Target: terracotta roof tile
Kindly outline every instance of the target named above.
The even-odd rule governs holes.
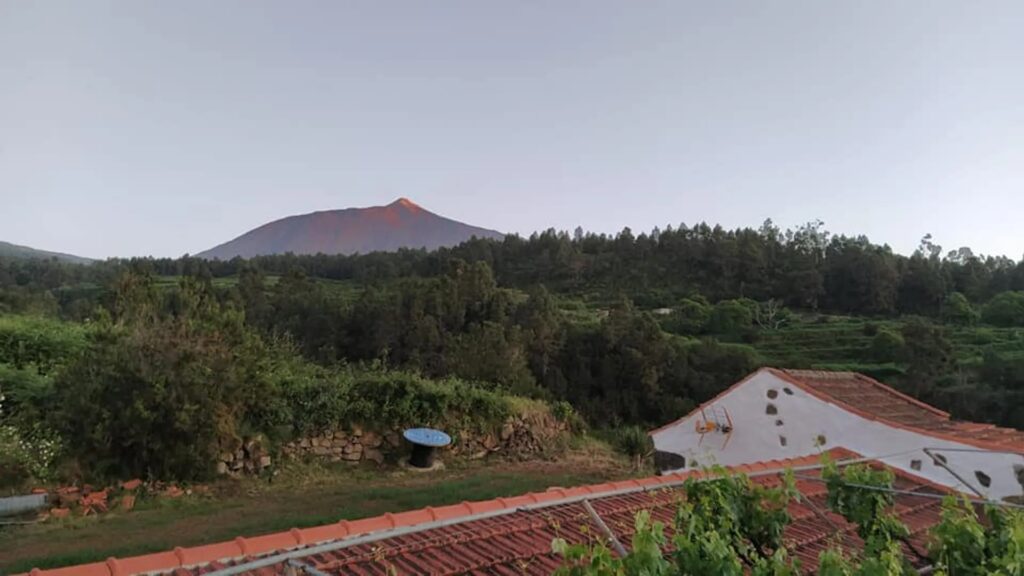
[[[556,488],[541,493],[411,511],[262,536],[132,558],[41,572],[41,576],[113,576],[144,571],[160,571],[177,576],[203,575],[267,552],[278,552],[301,546],[378,533],[378,538],[304,556],[301,561],[326,574],[550,574],[561,560],[550,552],[551,541],[558,536],[570,542],[588,542],[598,530],[578,499],[586,495],[603,520],[627,547],[633,534],[635,512],[646,508],[655,519],[671,525],[682,491],[664,484],[710,474],[696,471],[571,489]],[[862,545],[842,518],[827,511],[825,486],[820,482],[801,478],[796,481],[803,500],[789,505],[793,520],[784,537],[805,566],[815,567],[818,554],[837,539],[850,550]],[[895,511],[917,534],[939,521],[939,500],[899,494]],[[820,460],[817,455],[744,467],[755,482],[765,485],[779,485],[781,469],[815,466]],[[946,491],[913,476],[897,471],[897,488],[936,495]],[[841,460],[859,457],[848,450],[836,448],[828,451],[833,459]],[[284,569],[282,564],[245,572],[249,574],[280,574]],[[452,525],[413,527],[438,520],[449,520]],[[818,468],[811,468],[800,475],[818,475]]]
[[[943,439],[994,450],[1006,450],[1024,453],[1024,432],[982,423],[952,421],[948,413],[913,398],[867,376],[855,372],[767,369],[774,374],[806,391],[862,416]]]

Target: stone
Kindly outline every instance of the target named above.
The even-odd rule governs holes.
[[[142,480],[137,478],[122,483],[121,487],[125,490],[132,491],[138,489],[142,484]]]
[[[502,427],[500,433],[500,438],[502,441],[506,441],[510,439],[514,433],[515,430],[513,424],[510,422],[506,422]]]
[[[378,449],[374,448],[368,448],[363,451],[363,459],[376,463],[379,466],[384,463],[384,456],[382,452]]]
[[[230,462],[234,460],[234,453],[232,452],[223,452],[222,454],[221,452],[219,459],[226,462]]]
[[[334,439],[339,440],[343,440],[347,439],[347,434],[343,431],[339,430],[334,432],[333,437]]]
[[[354,462],[358,462],[361,458],[361,452],[347,452],[341,456],[345,461]]]
[[[308,441],[310,442],[310,443],[312,447],[319,447],[321,444],[321,439],[318,437],[314,437]]]
[[[299,442],[299,446],[303,448],[307,448],[310,447],[310,440],[307,438],[302,438]]]
[[[245,454],[243,450],[239,449],[235,454],[235,460],[239,461],[244,460],[245,456]]]
[[[390,446],[395,448],[400,447],[401,443],[401,436],[397,431],[392,431],[385,434],[385,440]]]
[[[351,431],[352,435],[358,437],[363,435],[363,430],[361,426],[359,425],[354,425],[351,427]]]
[[[363,445],[370,448],[375,448],[379,447],[383,443],[383,439],[380,435],[370,431],[366,431],[363,435],[360,440]]]
[[[317,447],[313,449],[313,453],[317,455],[326,455],[330,453],[330,449],[328,447],[324,446],[317,446]]]
[[[223,461],[218,461],[216,468],[216,473],[219,475],[225,475],[229,472],[228,464]]]
[[[271,464],[271,456],[267,455],[262,455],[259,460],[259,466],[261,469],[269,467]]]
[[[119,509],[125,512],[131,511],[134,507],[136,499],[135,495],[131,494],[126,494],[122,496],[119,505]]]
[[[498,439],[492,434],[486,434],[481,441],[481,445],[486,449],[492,451],[497,449],[499,445]]]

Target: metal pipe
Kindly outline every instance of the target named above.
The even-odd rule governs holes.
[[[978,448],[967,448],[927,447],[922,450],[931,450],[947,452],[959,452],[982,453],[1010,454],[1024,457],[1024,452],[1011,450],[994,450]]]
[[[295,568],[310,576],[330,576],[324,572],[314,567],[301,562],[296,559],[291,559],[286,563],[290,566]]]
[[[623,558],[627,556],[627,552],[615,535],[593,508],[588,499],[583,499],[582,504],[590,517],[604,534],[609,543],[618,555]]]
[[[963,478],[947,464],[944,457],[938,457],[928,448],[923,448],[922,451],[932,458],[933,462],[934,463],[944,469],[960,482],[966,486],[979,497],[983,499],[987,499],[987,496],[977,489],[970,483]]]
[[[842,482],[843,486],[903,495],[941,500],[949,496],[949,494],[934,494],[904,490],[854,483]],[[1006,502],[987,499],[983,497],[980,499],[969,499],[970,503],[983,504],[1016,509],[1024,509],[1024,505],[1015,504],[1010,502]],[[794,477],[805,480],[823,482],[828,481],[820,477],[810,476],[795,474]]]

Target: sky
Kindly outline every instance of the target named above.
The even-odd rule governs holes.
[[[704,221],[730,227],[758,226],[769,217],[782,229],[820,218],[833,233],[861,234],[908,254],[928,232],[947,250],[969,245],[977,253],[1024,257],[1024,2],[1018,0],[704,1],[511,0],[359,1],[164,0],[160,1],[0,0],[0,240],[92,257],[194,254],[279,217],[318,210],[386,204],[403,195],[436,213],[480,226],[524,234],[549,228],[617,232]]]

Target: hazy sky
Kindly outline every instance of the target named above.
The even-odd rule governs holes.
[[[95,257],[196,253],[272,219],[313,210],[384,204],[404,195],[439,214],[507,232],[576,227],[608,232],[705,221],[731,226],[756,226],[769,216],[784,228],[820,217],[835,232],[860,233],[909,253],[929,231],[946,250],[966,244],[983,253],[1024,255],[1024,1],[991,1],[596,1],[207,1],[0,0],[0,240]]]

